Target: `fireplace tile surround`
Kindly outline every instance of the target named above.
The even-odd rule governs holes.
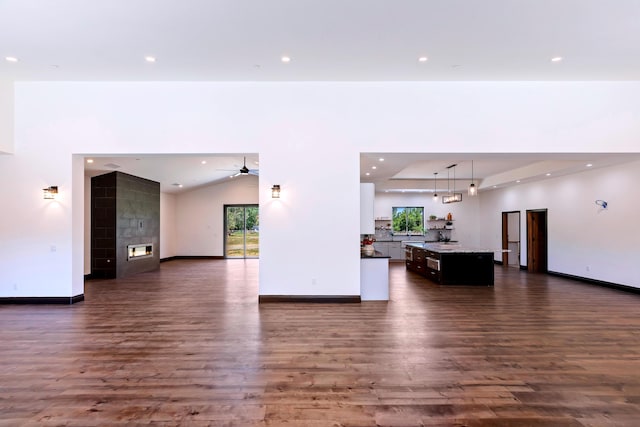
[[[91,278],[122,278],[140,272],[151,271],[159,268],[159,252],[154,248],[159,248],[160,238],[160,185],[156,182],[117,171],[91,178]],[[131,247],[136,247],[135,256],[131,257]]]

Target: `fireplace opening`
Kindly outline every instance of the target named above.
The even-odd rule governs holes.
[[[150,244],[143,244],[127,245],[127,260],[133,260],[152,257],[153,255],[153,244],[149,243]]]

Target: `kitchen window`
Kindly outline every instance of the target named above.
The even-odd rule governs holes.
[[[423,234],[424,230],[424,207],[392,207],[392,216],[393,232],[401,234]]]

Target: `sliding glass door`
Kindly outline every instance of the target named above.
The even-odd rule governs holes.
[[[225,258],[257,258],[259,255],[259,210],[258,205],[224,205],[225,215]]]

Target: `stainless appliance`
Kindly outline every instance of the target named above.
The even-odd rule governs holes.
[[[440,271],[440,260],[435,258],[429,257],[426,258],[428,268],[433,270]]]

